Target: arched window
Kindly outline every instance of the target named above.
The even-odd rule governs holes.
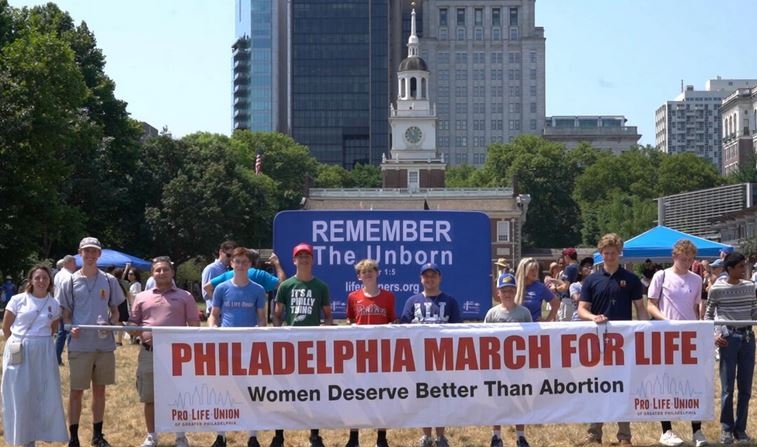
[[[400,81],[400,95],[399,95],[401,99],[406,99],[406,80],[405,78],[401,78]]]
[[[427,80],[424,78],[422,78],[421,81],[421,97],[422,99],[426,99],[427,97]]]
[[[413,99],[417,98],[417,80],[415,77],[411,77],[413,78],[410,78],[410,89],[409,94],[410,92],[410,98],[414,98]]]

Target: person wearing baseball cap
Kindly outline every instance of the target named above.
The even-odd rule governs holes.
[[[78,432],[84,391],[92,387],[92,410],[93,432],[91,445],[95,447],[111,447],[103,435],[103,422],[106,405],[106,386],[115,384],[115,339],[112,331],[81,330],[77,325],[95,325],[103,323],[120,326],[118,306],[126,299],[118,280],[112,275],[99,270],[96,263],[102,252],[102,246],[99,240],[93,237],[85,237],[80,242],[78,250],[82,261],[82,268],[63,281],[55,292],[55,297],[63,309],[63,324],[74,324],[70,331],[71,337],[68,347],[70,378],[68,414],[70,438],[68,447],[80,447]]]
[[[282,326],[285,312],[288,326],[321,326],[321,311],[323,315],[323,325],[332,325],[332,312],[328,287],[325,283],[314,276],[313,271],[314,258],[313,248],[310,244],[303,242],[294,247],[292,252],[293,262],[296,268],[296,274],[280,284],[276,294],[273,321],[274,326]],[[311,429],[310,438],[310,447],[325,447],[318,429]],[[284,429],[277,429],[269,447],[284,447]]]
[[[517,285],[515,276],[509,273],[504,272],[499,275],[496,284],[497,289],[496,295],[500,303],[492,307],[487,313],[484,320],[485,323],[518,323],[533,322],[529,309],[516,303],[515,300]],[[503,447],[503,442],[501,436],[501,425],[494,425],[492,428],[492,434],[491,447]],[[520,424],[515,426],[516,432],[516,445],[519,447],[526,447],[529,445],[525,437],[524,431],[525,429],[524,425]]]
[[[423,291],[410,297],[406,302],[400,317],[400,323],[407,323],[426,324],[433,323],[463,323],[459,306],[455,298],[441,291],[440,286],[442,275],[440,267],[432,262],[421,264],[420,271],[420,279]],[[421,447],[449,447],[448,441],[445,435],[445,427],[436,427],[436,439],[432,439],[432,427],[423,427],[423,436],[421,440]]]

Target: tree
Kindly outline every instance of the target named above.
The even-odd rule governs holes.
[[[692,153],[681,153],[663,157],[658,167],[657,174],[657,196],[664,196],[676,194],[683,192],[714,187],[722,184],[723,180],[718,174],[712,163]]]
[[[692,154],[667,155],[647,145],[617,155],[603,154],[576,179],[574,197],[581,207],[583,219],[582,236],[584,244],[593,244],[603,233],[611,231],[619,233],[623,237],[629,237],[646,230],[654,224],[656,217],[656,199],[663,196],[693,190],[712,187],[718,184],[720,180],[712,166],[707,162]]]
[[[83,95],[70,111],[75,117],[68,122],[71,137],[67,144],[58,146],[60,161],[67,169],[66,181],[59,185],[58,192],[60,200],[77,210],[86,219],[82,226],[71,226],[77,231],[50,238],[42,252],[58,255],[70,253],[72,239],[76,240],[85,232],[98,236],[105,245],[125,246],[135,239],[141,222],[134,218],[134,209],[141,205],[133,192],[132,176],[137,158],[140,130],[136,123],[128,118],[126,103],[114,98],[115,83],[104,74],[105,58],[96,46],[96,39],[84,23],[77,27],[69,15],[52,3],[44,5],[17,10],[16,29],[41,35],[60,43],[73,58],[79,81],[84,83]]]
[[[353,187],[362,188],[378,188],[382,186],[382,177],[380,168],[372,165],[356,164],[350,172],[351,180]]]
[[[72,169],[64,162],[63,153],[77,138],[77,131],[83,120],[81,110],[86,94],[86,88],[69,46],[54,36],[42,33],[21,23],[15,23],[14,40],[5,42],[0,50],[0,135],[0,164],[2,171],[0,178],[0,212],[3,216],[3,224],[0,231],[0,246],[4,255],[0,261],[0,269],[7,272],[26,269],[30,258],[46,258],[55,241],[70,238],[71,231],[81,231],[83,215],[61,199],[60,189],[70,174]]]
[[[232,137],[232,143],[239,146],[243,152],[243,162],[251,167],[257,153],[262,154],[263,174],[273,180],[277,186],[275,193],[279,209],[298,209],[305,192],[306,185],[317,177],[318,163],[305,146],[296,143],[291,137],[275,132],[252,132],[245,130],[236,130]]]
[[[202,253],[212,253],[220,241],[232,238],[242,245],[259,247],[271,245],[271,223],[277,210],[275,196],[276,184],[269,177],[254,175],[254,168],[249,162],[249,154],[225,136],[205,133],[196,133],[183,138],[180,144],[185,151],[178,165],[177,174],[163,185],[159,204],[145,208],[145,217],[151,245],[156,254],[170,254],[175,261],[182,262]],[[162,146],[171,149],[178,147],[168,144],[164,139]],[[177,154],[163,154],[170,157]]]
[[[579,239],[580,216],[578,206],[571,196],[574,177],[581,170],[576,162],[568,157],[563,146],[532,135],[521,135],[508,144],[495,144],[490,146],[485,164],[481,170],[475,172],[472,177],[478,184],[489,186],[506,186],[511,184],[513,178],[517,178],[517,187],[519,192],[530,194],[532,199],[528,212],[528,217],[523,229],[525,245],[543,247],[574,245]]]
[[[352,179],[349,172],[341,166],[325,164],[318,164],[318,172],[315,181],[315,187],[320,188],[347,188],[352,187]]]
[[[477,179],[474,175],[478,169],[470,165],[459,165],[461,166],[451,167],[446,170],[445,177],[445,182],[446,186],[452,188],[474,187],[481,186],[477,184],[476,185]]]

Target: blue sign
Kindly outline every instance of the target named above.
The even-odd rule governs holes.
[[[346,318],[346,304],[348,293],[362,288],[353,266],[361,260],[368,258],[378,261],[380,267],[379,286],[396,294],[398,315],[409,297],[422,291],[419,269],[421,265],[430,262],[437,263],[442,273],[441,289],[458,300],[464,319],[482,320],[491,305],[491,232],[488,215],[479,212],[435,211],[281,211],[274,219],[274,250],[279,256],[288,277],[294,274],[292,249],[301,242],[312,244],[314,251],[314,275],[328,284],[334,318]]]

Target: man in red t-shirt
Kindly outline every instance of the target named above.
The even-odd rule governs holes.
[[[355,265],[358,280],[362,283],[363,287],[349,294],[347,300],[347,316],[350,323],[359,325],[376,324],[388,324],[398,322],[396,311],[396,298],[393,293],[378,287],[379,266],[375,260],[365,259]],[[358,429],[351,429],[348,442],[345,447],[359,447]],[[389,447],[387,442],[385,429],[378,429],[376,447]]]

